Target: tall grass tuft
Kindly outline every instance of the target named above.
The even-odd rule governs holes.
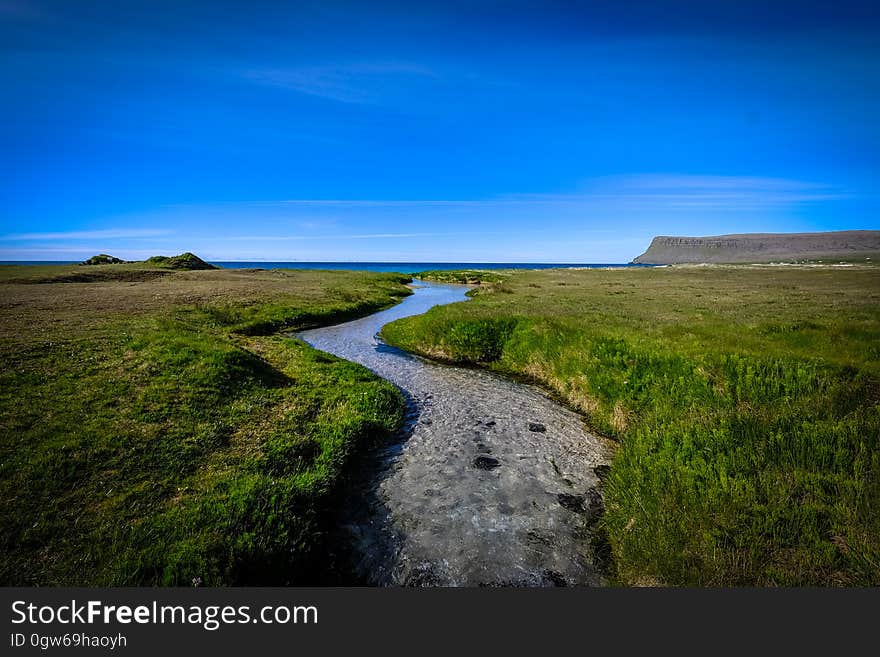
[[[555,390],[584,412],[592,428],[620,442],[605,489],[607,511],[604,520],[618,582],[708,586],[749,585],[880,585],[880,380],[876,352],[869,349],[880,340],[880,288],[875,272],[837,272],[791,271],[773,281],[764,272],[686,269],[677,271],[519,273],[505,279],[510,295],[480,294],[471,302],[441,308],[387,325],[382,333],[391,344],[430,356],[479,365],[530,378]]]

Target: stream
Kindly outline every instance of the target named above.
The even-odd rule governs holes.
[[[376,335],[384,324],[400,318],[420,314],[434,306],[467,300],[467,287],[418,282],[413,295],[385,311],[339,325],[301,332],[297,336],[315,348],[363,365],[401,388],[408,401],[407,419],[395,439],[366,457],[349,493],[339,536],[358,579],[372,585],[458,586],[537,586],[600,585],[602,581],[591,528],[603,510],[596,469],[611,460],[606,443],[586,430],[581,417],[548,397],[540,389],[482,370],[438,364],[384,344]]]

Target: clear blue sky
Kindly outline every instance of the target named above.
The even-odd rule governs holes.
[[[0,259],[81,259],[100,251],[128,258],[190,250],[212,260],[314,260],[622,262],[642,252],[653,235],[880,228],[880,2],[677,1],[368,3],[298,2],[117,2],[0,0],[0,214]]]

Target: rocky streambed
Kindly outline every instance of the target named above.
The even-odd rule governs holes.
[[[350,491],[339,538],[359,580],[376,585],[507,586],[597,585],[602,583],[594,526],[602,511],[599,477],[610,456],[605,442],[587,431],[580,416],[549,398],[537,388],[484,371],[434,363],[386,345],[376,335],[384,324],[396,319],[425,312],[434,305],[466,300],[464,287],[420,282],[413,295],[388,310],[349,323],[302,332],[298,336],[314,347],[361,364],[396,384],[408,399],[408,418],[395,440],[368,456]]]

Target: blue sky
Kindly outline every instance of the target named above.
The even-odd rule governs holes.
[[[100,251],[131,259],[190,250],[213,260],[272,260],[626,262],[645,249],[652,236],[880,228],[880,2],[687,1],[363,3],[115,2],[0,0],[0,68],[3,84],[0,129],[0,259],[82,259]]]

